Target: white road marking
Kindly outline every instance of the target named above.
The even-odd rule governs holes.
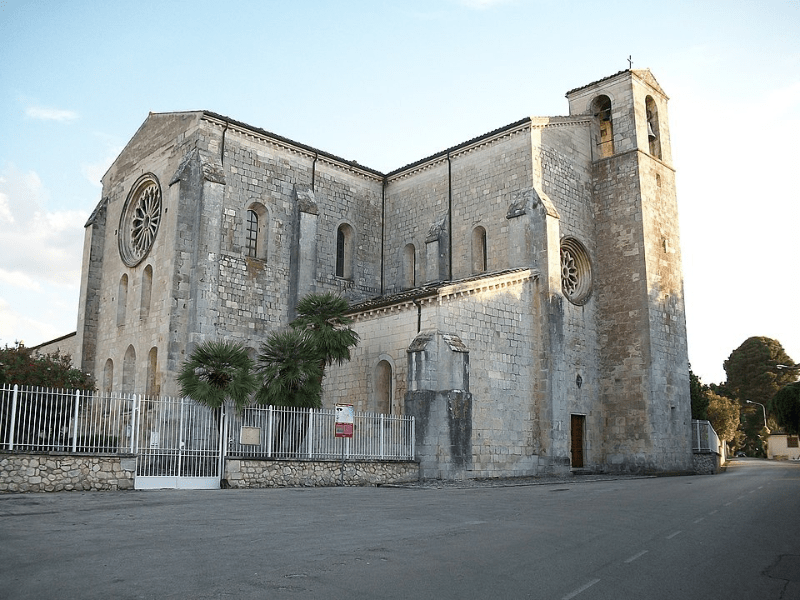
[[[590,587],[594,585],[600,581],[600,579],[594,579],[572,592],[564,596],[563,596],[562,600],[570,600],[578,595]]]
[[[647,550],[644,550],[632,556],[624,561],[626,563],[630,563],[634,561],[642,556],[648,552]]]
[[[674,532],[665,538],[667,539],[671,539],[683,532],[681,530],[677,530],[679,531]]]
[[[696,524],[701,522],[704,518],[705,517],[701,517],[697,519],[692,523]]]

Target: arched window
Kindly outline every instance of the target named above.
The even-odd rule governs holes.
[[[649,149],[650,154],[660,159],[662,158],[661,152],[660,129],[657,105],[652,97],[648,95],[645,100],[646,112],[647,130]]]
[[[245,219],[245,236],[244,243],[245,255],[250,258],[266,260],[267,256],[267,235],[269,219],[269,214],[265,206],[260,203],[253,203],[246,212]]]
[[[381,360],[376,367],[374,378],[375,383],[373,404],[374,412],[382,414],[391,414],[393,401],[393,385],[392,367],[389,361],[385,360]]]
[[[117,302],[117,326],[121,326],[125,324],[126,316],[127,299],[128,289],[128,278],[127,274],[123,274],[119,282]]]
[[[592,103],[592,112],[597,121],[597,127],[595,144],[600,158],[608,157],[614,155],[614,137],[612,115],[612,104],[609,96],[601,95],[596,98]]]
[[[122,393],[135,393],[136,353],[133,346],[129,345],[124,356],[123,362],[122,385]]]
[[[143,271],[142,280],[141,292],[140,315],[140,319],[144,320],[148,318],[151,302],[153,270],[151,265],[147,265]]]
[[[113,361],[109,357],[105,364],[103,376],[103,387],[102,389],[103,393],[110,394],[113,388]]]
[[[346,223],[339,226],[337,230],[336,243],[336,252],[335,275],[340,278],[349,279],[353,279],[353,257],[354,235],[352,227]]]
[[[246,256],[253,258],[257,258],[258,227],[258,216],[256,212],[252,210],[247,210],[246,237]]]
[[[416,278],[415,274],[416,266],[416,252],[413,244],[407,244],[404,249],[403,254],[402,288],[409,289],[415,287],[416,283]]]
[[[147,372],[146,391],[146,395],[153,397],[158,396],[160,392],[160,383],[157,374],[157,362],[158,352],[156,346],[150,349],[148,356]]]
[[[473,228],[471,249],[472,255],[472,273],[476,274],[486,272],[487,268],[487,245],[486,232],[485,228],[481,226]]]

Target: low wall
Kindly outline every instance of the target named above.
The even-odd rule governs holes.
[[[716,474],[720,471],[720,456],[714,452],[695,452],[693,455],[693,464],[695,473],[699,475]]]
[[[34,454],[0,453],[0,493],[17,492],[92,491],[101,491],[134,489],[135,455],[99,455],[52,453]]]
[[[341,461],[326,461],[270,460],[227,458],[224,477],[229,488],[304,487],[336,486],[341,484],[342,478]],[[405,461],[378,462],[374,461],[348,461],[344,465],[343,483],[347,486],[373,486],[391,483],[406,483],[419,481],[420,467],[417,462]]]
[[[131,454],[113,455],[53,453],[36,454],[0,453],[0,493],[76,491],[134,490],[136,456]],[[229,458],[226,462],[225,479],[229,488],[244,488],[336,486],[342,483],[341,461],[284,461]],[[391,483],[405,483],[418,481],[420,474],[419,463],[411,461],[346,461],[343,478],[344,486],[372,486]]]

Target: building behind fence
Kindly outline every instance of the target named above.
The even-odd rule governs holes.
[[[163,397],[158,398],[0,385],[0,450],[20,454],[117,455],[135,459],[135,487],[217,487],[226,476],[226,459],[238,461],[233,466],[249,465],[245,471],[253,481],[278,483],[275,474],[266,479],[258,476],[258,469],[268,470],[267,461],[287,461],[414,462],[414,422],[413,417],[364,413],[356,413],[353,439],[335,438],[335,409],[314,410],[279,407],[249,407],[238,413],[211,409],[187,399]],[[414,471],[395,467],[393,471],[407,480]],[[383,482],[374,466],[369,472],[376,482]],[[6,457],[6,477],[13,476],[9,470],[15,466]],[[303,482],[309,481],[305,466],[299,470]],[[318,482],[330,482],[331,477],[321,477]],[[361,480],[356,476],[349,479],[352,484]],[[111,468],[111,472],[122,472],[124,468]]]

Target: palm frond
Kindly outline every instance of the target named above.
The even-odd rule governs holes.
[[[253,361],[249,358],[246,347],[238,343],[211,340],[204,342],[195,348],[188,360],[183,363],[178,377],[178,381],[181,394],[211,408],[221,408],[228,399],[234,404],[236,410],[240,410],[249,404],[252,396],[258,385],[258,381],[253,372]]]
[[[350,360],[350,348],[355,347],[360,339],[359,335],[349,327],[353,320],[345,314],[349,307],[348,302],[336,294],[330,293],[322,294],[310,294],[301,299],[297,306],[297,318],[290,324],[293,329],[306,332],[318,354],[320,363],[326,366],[336,363],[341,364],[345,361]]]
[[[272,333],[262,345],[260,354],[258,358],[257,373],[261,381],[261,387],[256,395],[256,401],[260,404],[314,408],[321,408],[321,386],[322,372],[316,351],[304,332],[292,329]]]

